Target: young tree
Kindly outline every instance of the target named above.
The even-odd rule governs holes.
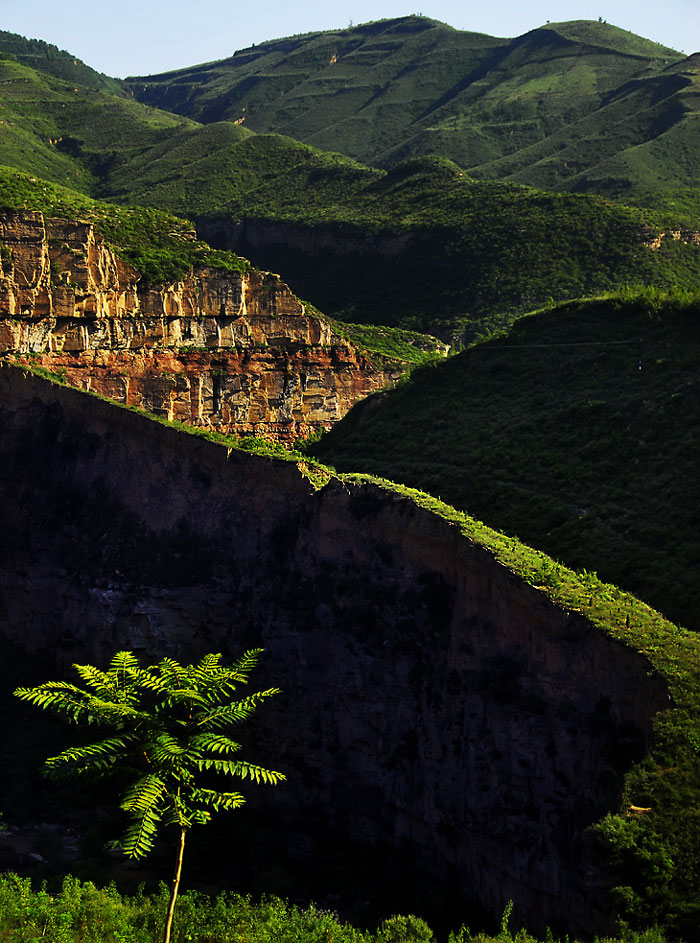
[[[14,691],[16,696],[78,724],[91,724],[110,731],[110,735],[83,746],[72,747],[45,761],[46,774],[57,780],[89,774],[126,776],[129,784],[120,804],[132,820],[122,839],[116,843],[128,857],[141,858],[150,851],[160,825],[175,824],[180,834],[163,941],[169,942],[175,905],[178,894],[186,834],[193,824],[209,822],[213,811],[237,809],[246,801],[241,794],[212,788],[211,773],[274,784],[284,779],[284,775],[234,757],[241,747],[225,733],[229,727],[249,717],[261,701],[279,692],[275,687],[233,701],[233,691],[246,681],[262,650],[250,650],[230,666],[221,665],[221,654],[207,654],[199,663],[185,666],[167,657],[156,664],[142,668],[136,656],[127,650],[115,654],[106,672],[89,665],[73,665],[84,685],[55,681]]]

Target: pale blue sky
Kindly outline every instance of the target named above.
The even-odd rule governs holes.
[[[222,0],[171,0],[157,3],[146,0],[120,0],[119,4],[82,0],[59,3],[54,0],[0,0],[0,28],[31,37],[43,39],[71,52],[96,69],[113,76],[154,73],[221,58],[251,44],[297,33],[346,27],[350,24],[419,12],[458,28],[503,37],[517,36],[548,21],[602,18],[613,24],[689,54],[700,50],[700,0],[555,0],[482,0],[478,3],[449,0],[326,0],[296,0],[292,3],[275,0],[246,0],[245,4]]]

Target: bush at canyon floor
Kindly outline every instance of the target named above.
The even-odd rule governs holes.
[[[0,938],[7,943],[28,943],[48,939],[55,943],[152,943],[162,928],[169,895],[164,883],[154,894],[146,894],[142,886],[135,895],[121,894],[113,883],[103,888],[66,875],[60,887],[33,886],[31,879],[12,873],[0,874]],[[385,919],[375,931],[362,930],[342,921],[336,913],[318,908],[313,904],[302,907],[275,897],[267,897],[257,901],[231,893],[222,893],[214,898],[192,891],[183,893],[173,927],[173,943],[307,943],[433,943],[435,938],[428,924],[419,917],[395,915]],[[498,934],[472,933],[464,926],[449,934],[447,943],[539,943],[524,930],[513,931],[509,905],[506,905]],[[606,938],[598,943],[665,943],[665,936],[657,929],[637,932],[626,931],[619,938]],[[556,943],[548,933],[545,943]]]

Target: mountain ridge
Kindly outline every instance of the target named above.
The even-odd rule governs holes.
[[[0,57],[13,58],[25,65],[53,76],[78,83],[83,86],[122,95],[125,94],[120,80],[101,73],[89,66],[69,52],[43,40],[29,38],[8,31],[0,30]]]
[[[527,148],[539,147],[554,155],[582,119],[589,118],[584,151],[591,151],[578,176],[558,171],[548,185],[557,189],[579,189],[632,198],[653,171],[641,166],[625,185],[595,178],[596,167],[601,163],[599,126],[604,132],[609,150],[615,135],[605,113],[597,113],[632,82],[650,83],[668,67],[687,61],[681,53],[602,22],[581,20],[546,24],[511,40],[458,30],[434,20],[412,16],[280,40],[239,51],[227,59],[148,77],[130,77],[124,85],[140,100],[202,121],[234,120],[258,132],[278,132],[326,150],[340,151],[364,163],[386,167],[411,157],[434,153],[453,159],[471,175],[542,186],[537,167],[528,162]],[[643,121],[643,105],[629,98],[627,120],[634,133],[621,136],[615,152],[621,160],[629,150],[658,136]],[[669,129],[683,120],[687,107],[675,113],[669,104],[667,118]],[[508,169],[508,162],[516,154],[522,166],[516,177]],[[692,174],[684,174],[681,185],[692,186]]]

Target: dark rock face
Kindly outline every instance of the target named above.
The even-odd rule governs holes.
[[[512,897],[520,920],[535,929],[547,924],[597,932],[607,924],[601,884],[583,834],[586,826],[619,804],[622,776],[632,760],[643,753],[653,715],[668,705],[667,693],[642,656],[605,636],[578,613],[563,611],[467,539],[455,525],[376,485],[333,480],[319,491],[295,464],[238,453],[167,428],[73,390],[0,367],[0,495],[4,517],[0,546],[0,634],[61,666],[77,660],[103,662],[118,647],[182,657],[261,645],[267,651],[255,684],[283,687],[256,732],[263,757],[289,773],[288,784],[264,800],[278,811],[374,844],[404,844],[423,866],[497,914]]]

